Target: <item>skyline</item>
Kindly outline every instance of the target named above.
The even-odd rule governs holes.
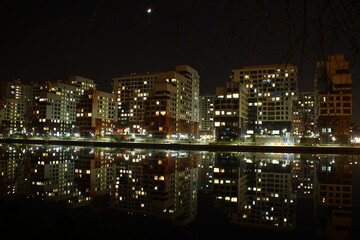
[[[330,54],[343,53],[350,62],[353,76],[353,89],[359,88],[358,74],[359,58],[357,50],[359,30],[354,27],[360,21],[357,14],[358,4],[352,1],[338,1],[325,4],[319,1],[308,3],[292,3],[280,1],[271,2],[263,1],[250,2],[226,1],[135,1],[94,1],[31,2],[23,1],[4,1],[0,4],[3,19],[0,24],[5,34],[1,41],[4,62],[0,69],[0,79],[5,81],[20,77],[23,83],[65,80],[71,75],[79,75],[96,81],[99,90],[110,91],[112,79],[130,73],[160,72],[173,69],[175,65],[186,64],[197,70],[200,76],[200,94],[214,93],[215,87],[222,86],[229,78],[231,70],[250,65],[263,65],[289,63],[297,66],[299,73],[298,85],[301,91],[312,90],[315,63]],[[360,106],[358,96],[354,95],[354,121],[359,121]]]

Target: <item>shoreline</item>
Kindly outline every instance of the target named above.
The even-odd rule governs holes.
[[[78,141],[70,140],[53,140],[31,139],[6,139],[0,138],[0,143],[15,144],[40,144],[73,146],[96,147],[124,148],[152,149],[175,150],[207,151],[214,152],[258,152],[281,153],[305,153],[314,154],[319,153],[356,155],[360,155],[360,147],[344,146],[334,147],[336,146],[273,146],[251,145],[241,145],[219,144],[215,144],[169,143],[122,142],[112,142],[94,141],[76,140]]]

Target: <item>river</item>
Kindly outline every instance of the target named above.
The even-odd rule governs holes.
[[[1,144],[0,149],[0,194],[1,228],[13,237],[57,239],[100,238],[115,236],[119,238],[142,237],[149,239],[169,237],[173,239],[221,239],[250,236],[255,237],[274,237],[282,239],[355,239],[359,236],[359,210],[360,204],[359,155],[344,154],[306,153],[211,151],[122,148],[61,145]]]

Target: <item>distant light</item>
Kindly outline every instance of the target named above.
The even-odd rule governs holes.
[[[150,9],[149,7],[147,10],[147,14],[148,12],[150,14],[152,11],[151,7]]]

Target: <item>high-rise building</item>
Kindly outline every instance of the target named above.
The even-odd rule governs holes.
[[[206,94],[208,95],[204,95],[200,96],[200,110],[199,127],[199,131],[201,136],[203,137],[207,137],[212,139],[215,137],[214,116],[214,111],[216,95],[212,95]]]
[[[89,90],[96,89],[96,85],[94,81],[94,80],[83,77],[76,75],[72,75],[74,76],[69,76],[68,80],[66,83],[77,86],[78,87],[82,89],[83,89],[83,91]]]
[[[291,64],[279,64],[277,65],[268,65],[246,66],[232,70],[232,80],[235,82],[239,82],[249,89],[248,106],[248,123],[247,125],[249,133],[254,133],[264,135],[278,135],[283,136],[291,132],[293,119],[293,103],[295,92],[297,89],[297,67]]]
[[[317,121],[320,138],[323,143],[329,143],[333,142],[344,143],[348,143],[350,138],[350,133],[352,114],[352,76],[349,72],[349,62],[346,61],[343,54],[336,54],[334,55],[330,55],[326,60],[317,62],[315,72],[315,81]]]
[[[96,90],[87,90],[81,97],[77,105],[76,113],[77,115],[76,123],[79,128],[80,132],[80,136],[87,137],[102,136],[109,135],[113,133],[114,126],[117,116],[117,108],[115,104],[115,99],[114,94],[100,91]]]
[[[41,85],[33,85],[34,102],[32,109],[32,113],[30,116],[30,126],[33,133],[39,136],[58,136],[56,137],[70,136],[74,134],[76,119],[76,103],[80,100],[80,95],[77,91],[76,86],[71,85],[59,82],[48,82]]]
[[[240,136],[246,132],[246,127],[248,116],[248,101],[247,103],[248,89],[245,85],[239,82],[226,82],[225,87],[216,87],[216,96],[214,110],[215,113],[214,118],[214,125],[216,129],[216,136],[217,140],[230,141],[237,140]]]
[[[79,132],[76,123],[76,111],[78,103],[85,90],[94,89],[95,87],[94,81],[89,79],[77,76],[73,76],[65,83],[60,81],[54,82],[47,82],[43,84],[34,84],[32,87],[32,91],[34,99],[31,109],[30,120],[30,128],[35,135],[42,136],[52,136],[63,137],[74,136]]]
[[[118,126],[123,133],[146,134],[150,137],[163,138],[186,138],[198,134],[199,114],[199,76],[196,70],[186,65],[176,66],[175,71],[162,72],[158,73],[132,74],[113,79],[113,92],[115,93],[118,106]]]
[[[11,81],[0,82],[0,134],[6,135],[9,134],[24,134],[27,132],[28,116],[28,108],[31,103],[32,99],[30,88],[30,86],[21,83],[19,79]]]
[[[314,137],[316,132],[317,132],[316,128],[315,105],[315,91],[307,91],[305,92],[298,92],[294,101],[293,107],[294,121],[293,119],[292,134],[298,136]]]

